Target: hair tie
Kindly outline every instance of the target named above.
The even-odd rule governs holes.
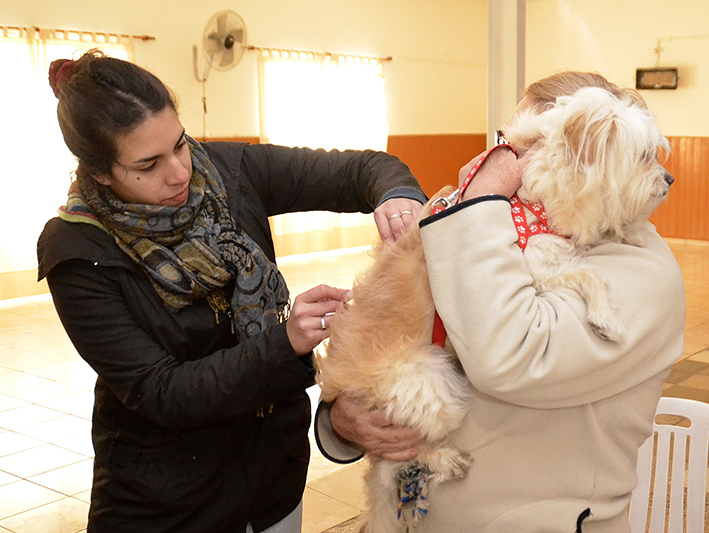
[[[49,69],[49,83],[55,95],[59,100],[60,97],[60,91],[63,84],[73,73],[73,67],[76,62],[77,61],[65,59],[59,59],[52,62]]]

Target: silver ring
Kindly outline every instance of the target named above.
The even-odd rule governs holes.
[[[326,330],[327,328],[324,315],[320,317],[321,330]]]
[[[400,218],[401,215],[399,214],[395,214],[388,217],[388,220],[391,220],[395,218]]]
[[[405,210],[400,213],[400,216],[404,216],[402,215],[407,214],[412,215],[411,211]]]

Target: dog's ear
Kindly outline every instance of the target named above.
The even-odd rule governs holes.
[[[617,133],[616,116],[608,106],[597,105],[573,110],[564,124],[563,133],[566,143],[566,153],[570,166],[587,178],[593,177],[589,173],[604,172],[604,167],[607,160],[606,156],[607,150],[612,147]]]
[[[619,100],[606,91],[594,88],[581,90],[573,96],[559,98],[555,107],[539,117],[544,123],[546,139],[543,155],[544,161],[539,163],[541,172],[535,179],[525,178],[534,199],[544,204],[551,223],[560,232],[571,236],[580,243],[591,242],[607,231],[615,212],[620,209],[616,187],[611,175],[616,172],[618,144],[618,134],[617,113]]]
[[[537,142],[544,139],[544,133],[540,128],[541,124],[538,119],[540,115],[530,108],[515,114],[504,128],[505,139],[515,148],[520,158]]]

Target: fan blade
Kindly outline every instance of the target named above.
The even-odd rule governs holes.
[[[234,56],[234,52],[233,48],[231,49],[227,49],[221,54],[221,58],[220,65],[221,67],[229,65],[233,60]]]
[[[221,13],[217,19],[217,25],[219,38],[223,41],[226,36],[227,30],[227,20],[228,12],[224,11],[226,12]]]
[[[212,55],[218,52],[223,49],[223,45],[222,41],[216,33],[212,31],[207,37],[204,43],[207,55]]]
[[[243,28],[236,28],[238,29],[231,30],[229,33],[233,38],[236,42],[243,44],[244,35],[244,31]]]

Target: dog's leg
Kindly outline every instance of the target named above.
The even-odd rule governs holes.
[[[602,279],[593,271],[586,269],[579,269],[562,273],[558,275],[548,278],[541,284],[542,290],[552,290],[556,288],[569,288],[579,293],[586,300],[588,321],[594,331],[599,337],[612,342],[620,342],[623,337],[624,331],[615,314],[608,299],[606,286]]]
[[[444,440],[449,433],[460,426],[467,413],[468,401],[470,397],[470,384],[466,376],[459,371],[443,350],[436,346],[429,345],[411,353],[409,360],[396,366],[398,381],[392,388],[386,403],[389,416],[394,423],[418,429],[423,437],[423,443],[418,461],[425,468],[430,471],[430,479],[440,482],[464,477],[473,460],[469,455],[455,448],[445,444]]]
[[[365,476],[365,483],[367,494],[367,510],[364,514],[364,525],[361,533],[407,533],[408,528],[405,521],[398,519],[398,510],[399,498],[397,476],[397,470],[400,464],[374,457],[370,457],[370,466]]]

